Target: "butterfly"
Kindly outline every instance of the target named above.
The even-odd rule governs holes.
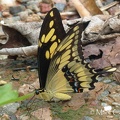
[[[98,81],[97,79],[101,73],[108,72],[112,70],[110,69],[104,70],[96,70],[89,65],[84,58],[82,50],[82,43],[81,41],[83,32],[86,27],[86,23],[79,23],[77,24],[66,33],[63,26],[59,11],[55,8],[53,8],[53,9],[49,11],[44,20],[42,25],[38,43],[38,70],[40,86],[40,89],[36,90],[36,94],[40,94],[39,95],[40,98],[45,100],[46,101],[63,100],[67,100],[71,99],[71,96],[67,93],[73,92],[77,93],[82,92],[89,90],[91,90],[95,88],[94,83]]]

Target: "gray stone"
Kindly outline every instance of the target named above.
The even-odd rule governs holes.
[[[2,12],[0,12],[0,17],[2,17]]]
[[[30,4],[32,5],[28,5],[27,8],[35,12],[36,13],[40,11],[40,10],[36,4]]]
[[[61,3],[56,3],[55,6],[61,13],[64,9],[65,8],[65,4]]]
[[[88,116],[84,116],[81,120],[94,120],[94,119]]]
[[[8,114],[12,114],[16,112],[18,108],[19,106],[20,108],[20,104],[18,103],[12,103],[7,105],[6,105],[2,107],[0,107],[0,115],[5,114],[3,113]]]
[[[10,18],[4,19],[4,22],[8,24],[11,23],[13,23],[17,21],[20,21],[20,17],[18,16],[14,16],[16,17],[12,17]]]
[[[28,15],[35,13],[30,9],[26,9],[26,10],[28,13]]]
[[[26,21],[28,16],[28,11],[24,11],[22,12],[21,12],[17,15],[19,15],[21,20],[24,21]]]
[[[16,15],[20,12],[25,11],[26,7],[25,9],[25,6],[21,5],[17,6],[13,6],[9,7],[9,11],[12,15]]]

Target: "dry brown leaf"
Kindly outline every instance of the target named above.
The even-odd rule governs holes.
[[[112,39],[114,40],[107,42],[109,43],[101,43],[91,44],[84,47],[85,51],[84,49],[84,55],[86,59],[88,56],[95,54],[93,55],[98,55],[99,53],[99,49],[103,51],[103,55],[102,58],[98,59],[93,61],[91,65],[96,68],[103,68],[109,66],[117,66],[115,65],[120,64],[120,44],[119,40],[120,38],[119,36],[116,40]]]

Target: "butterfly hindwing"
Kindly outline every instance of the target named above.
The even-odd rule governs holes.
[[[84,25],[84,23],[79,23],[68,32],[65,38],[60,44],[55,51],[52,59],[50,65],[47,77],[46,88],[46,89],[50,89],[53,91],[62,91],[66,92],[73,91],[69,88],[71,88],[75,91],[73,92],[81,92],[85,89],[93,89],[94,87],[94,83],[97,82],[96,77],[97,77],[97,73],[95,73],[93,68],[91,68],[89,64],[85,62],[83,55],[82,48],[81,37],[82,39],[82,33],[85,28]]]
[[[50,62],[55,50],[56,50],[56,49],[61,41],[62,40],[63,40],[66,34],[63,26],[61,18],[59,12],[56,8],[54,8],[50,11],[49,11],[45,18],[41,28],[41,32],[40,33],[38,47],[39,45],[38,50],[38,68],[40,84],[40,88],[44,88],[46,83],[46,78]]]

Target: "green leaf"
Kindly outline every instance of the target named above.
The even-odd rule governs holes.
[[[12,89],[12,84],[8,83],[8,84],[3,85],[5,86],[0,86],[0,106],[4,106],[3,105],[15,102],[17,102],[25,100],[33,96],[34,94],[35,93],[30,93],[26,95],[22,96],[19,97],[19,95],[17,91]]]

